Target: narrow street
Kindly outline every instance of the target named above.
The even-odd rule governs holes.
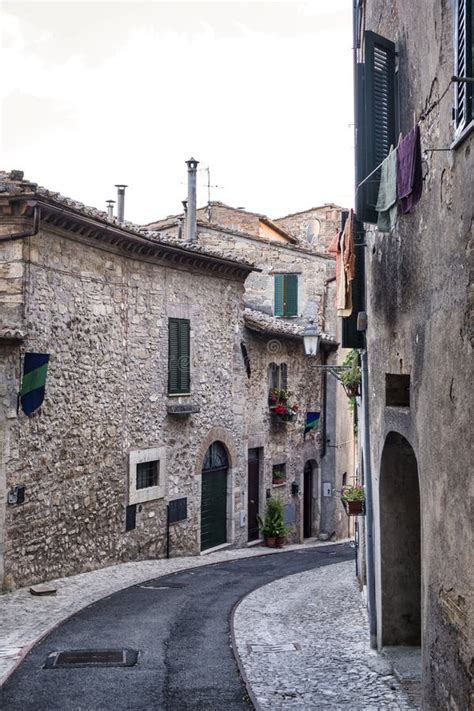
[[[354,551],[346,545],[297,551],[208,566],[193,570],[188,570],[129,588],[104,599],[80,612],[54,631],[35,648],[3,687],[0,698],[0,706],[11,711],[73,711],[179,709],[233,710],[251,708],[231,647],[229,622],[233,606],[251,590],[281,577],[351,559]],[[130,648],[140,651],[138,662],[134,667],[43,669],[48,653],[55,650],[113,649]]]
[[[367,709],[372,708],[401,709],[411,708],[383,660],[367,649],[367,629],[352,572],[353,550],[346,544],[297,550],[213,564],[181,571],[138,584],[106,597],[76,614],[37,644],[0,691],[0,706],[11,711],[83,711],[175,709],[233,710],[259,708]],[[129,667],[85,667],[44,669],[44,664],[52,651],[110,650],[126,648],[139,651],[137,664]],[[232,647],[236,648],[247,683],[242,680]],[[301,602],[307,598],[311,605],[305,609]],[[296,653],[288,654],[296,641]]]

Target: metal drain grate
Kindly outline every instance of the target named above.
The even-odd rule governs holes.
[[[186,587],[186,585],[181,583],[157,583],[155,584],[141,585],[137,586],[143,589],[156,589],[160,590],[169,589],[180,589]]]
[[[287,652],[301,651],[301,646],[297,643],[285,643],[281,644],[247,644],[248,652],[251,653],[255,652],[262,653]]]
[[[133,666],[137,663],[138,657],[138,651],[131,649],[114,649],[106,650],[92,649],[81,650],[54,651],[49,654],[43,667],[44,669],[61,668],[94,667],[128,667]]]

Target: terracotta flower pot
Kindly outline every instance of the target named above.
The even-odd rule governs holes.
[[[278,548],[283,548],[285,544],[286,540],[286,538],[284,537],[276,537],[275,542],[275,547]]]
[[[349,515],[356,515],[364,513],[364,501],[355,500],[357,501],[346,501],[347,511]]]
[[[265,536],[265,545],[268,547],[275,547],[276,543],[276,538],[274,537],[269,536]]]

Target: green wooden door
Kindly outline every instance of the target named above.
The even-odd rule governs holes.
[[[202,473],[201,523],[201,551],[223,544],[227,542],[227,481],[228,463],[227,456],[223,447],[220,443],[214,443],[210,448],[206,456]]]

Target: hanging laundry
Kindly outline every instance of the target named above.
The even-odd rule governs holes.
[[[388,156],[382,164],[379,190],[376,208],[379,214],[377,224],[378,229],[383,232],[389,232],[395,227],[397,215],[397,151],[392,149]]]
[[[421,153],[420,132],[418,124],[399,144],[397,152],[397,190],[400,207],[402,213],[408,213],[420,199],[422,192],[423,183],[422,178]]]
[[[340,249],[340,239],[343,232],[338,232],[333,239],[328,247],[328,252],[332,253],[336,255],[336,308],[338,303],[338,297],[340,281],[341,277],[342,259],[342,255]]]
[[[339,244],[342,259],[341,270],[341,276],[337,290],[337,312],[340,317],[347,317],[351,315],[352,311],[352,283],[355,271],[355,249],[354,245],[355,239],[355,218],[353,210],[351,209],[342,233]]]

